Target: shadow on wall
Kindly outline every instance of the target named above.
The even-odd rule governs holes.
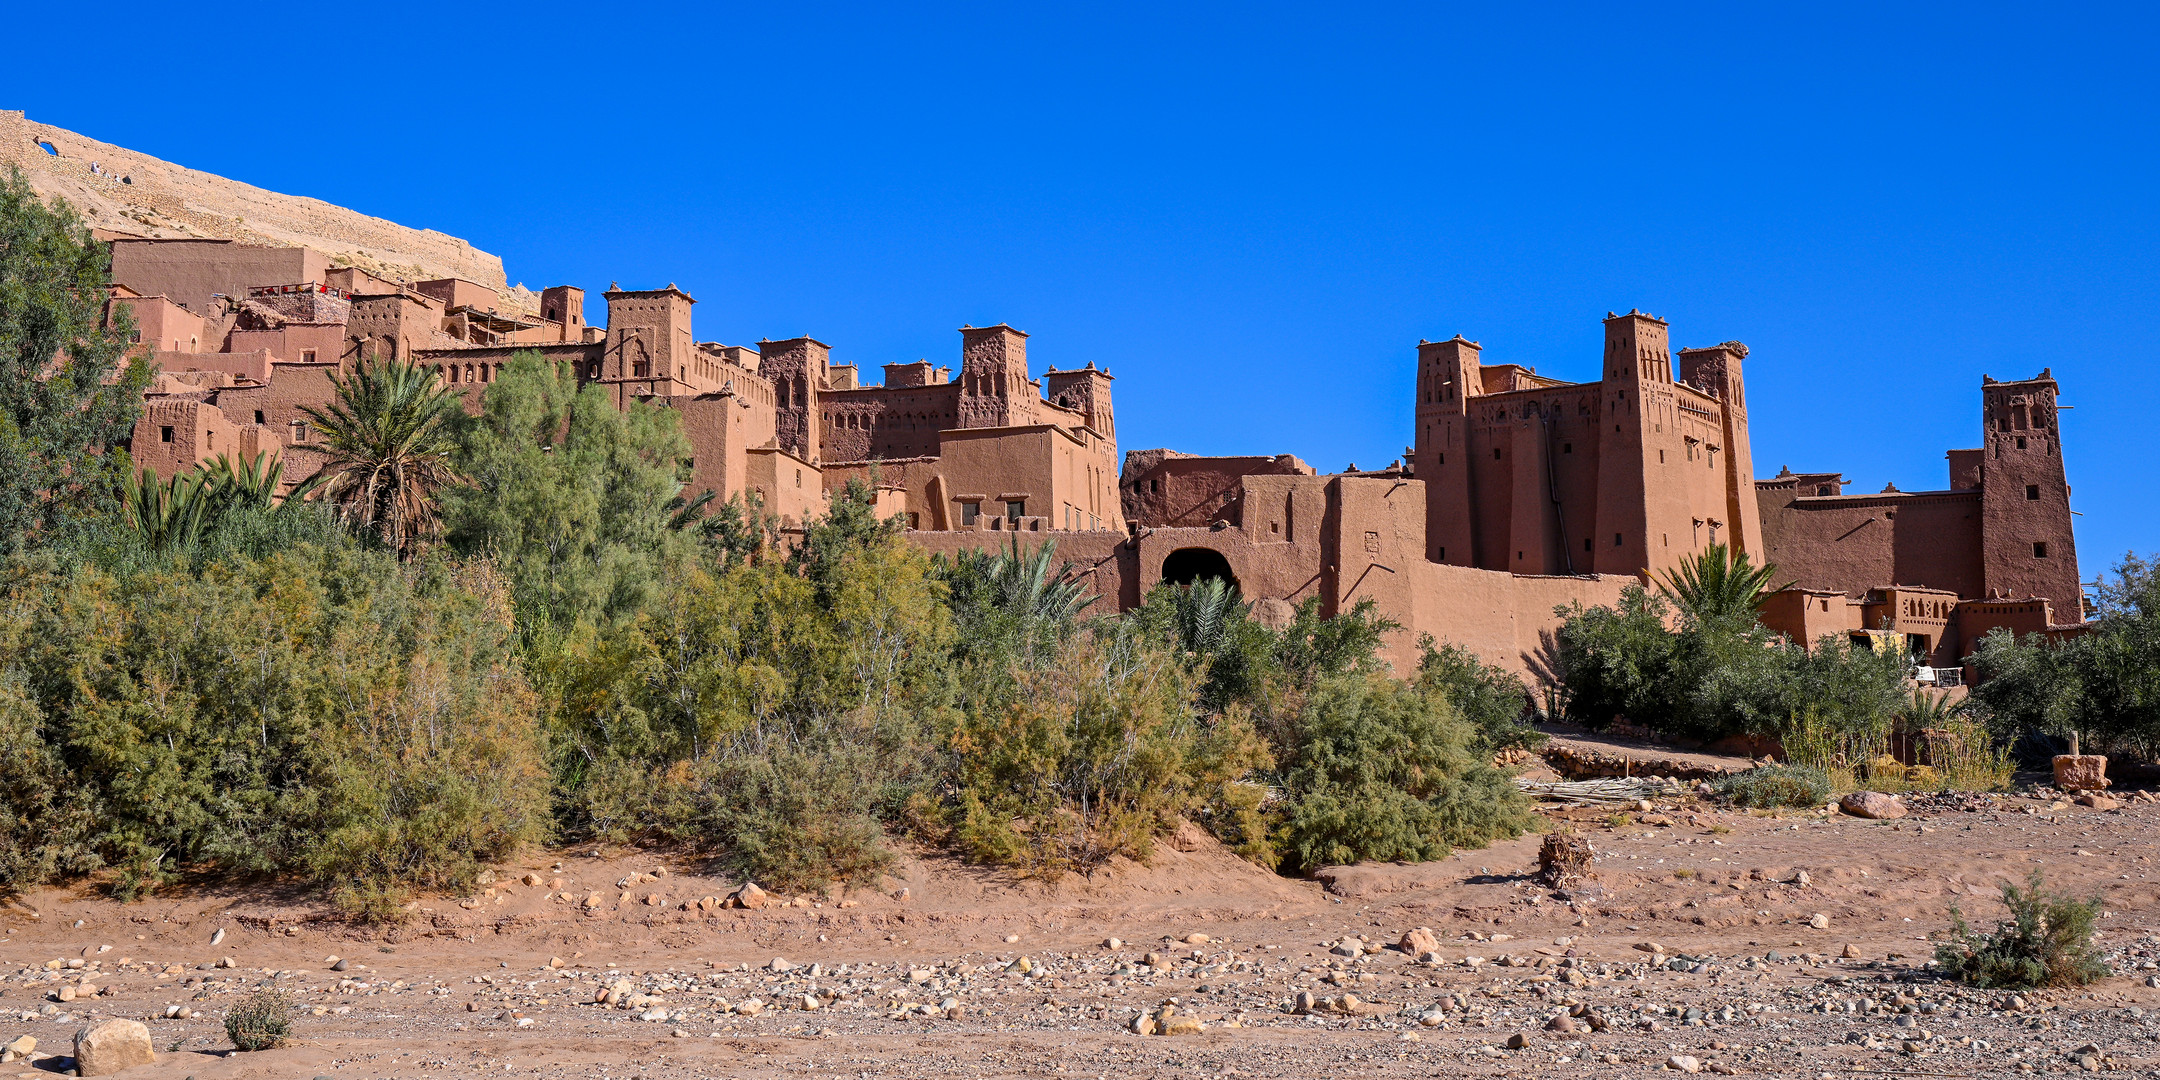
[[[1236,589],[1239,584],[1225,556],[1211,548],[1179,548],[1164,559],[1161,576],[1162,580],[1188,586],[1205,578],[1220,578]]]

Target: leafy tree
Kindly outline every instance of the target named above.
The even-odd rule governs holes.
[[[106,322],[110,246],[95,241],[66,202],[44,203],[18,170],[0,179],[0,550],[13,551],[52,540],[100,514],[113,511],[130,464],[124,451],[152,374],[145,356],[127,357],[133,328],[124,308]]]
[[[552,362],[534,352],[517,353],[482,394],[480,414],[462,425],[453,462],[464,482],[444,490],[442,501],[447,538],[456,551],[489,556],[509,574],[524,633],[567,633],[640,611],[661,584],[663,563],[694,550],[686,530],[695,518],[678,500],[691,451],[675,412],[636,402],[618,409],[598,385],[581,386],[569,365]]]
[[[1163,581],[1148,593],[1140,607],[1121,616],[1130,629],[1205,673],[1199,692],[1200,707],[1217,712],[1236,702],[1250,705],[1265,698],[1274,668],[1275,635],[1251,616],[1251,605],[1242,600],[1236,587],[1219,578],[1206,578],[1187,584]]]
[[[2102,578],[2092,595],[2095,616],[2086,632],[2062,641],[2033,633],[2021,639],[2001,628],[1984,637],[1967,661],[1978,667],[1981,679],[1970,698],[1998,736],[2014,737],[2029,731],[2061,736],[2077,732],[2090,752],[2111,752],[2150,756],[2160,752],[2160,563],[2126,554],[2111,578]]]
[[[389,548],[409,558],[419,544],[433,536],[439,521],[438,494],[457,477],[451,466],[455,428],[460,414],[459,395],[433,372],[406,361],[363,358],[352,375],[331,377],[337,398],[326,407],[302,406],[316,432],[316,442],[303,447],[327,455],[320,492],[350,529],[373,535]]]

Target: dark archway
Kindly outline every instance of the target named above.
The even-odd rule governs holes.
[[[1208,578],[1220,578],[1235,589],[1239,584],[1226,557],[1214,549],[1194,547],[1175,550],[1163,561],[1162,580],[1187,585]]]

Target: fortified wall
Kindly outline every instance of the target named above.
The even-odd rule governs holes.
[[[820,513],[831,491],[861,480],[924,548],[942,552],[1052,542],[1091,579],[1098,611],[1131,608],[1158,582],[1229,578],[1264,620],[1281,625],[1307,600],[1332,616],[1369,599],[1399,626],[1384,653],[1402,671],[1426,633],[1535,679],[1550,670],[1557,606],[1603,604],[1717,543],[1777,566],[1795,585],[1769,598],[1763,621],[1801,643],[1831,636],[1894,644],[1927,665],[1951,669],[1988,629],[2073,633],[2082,613],[2053,377],[1982,384],[1983,447],[1951,451],[1945,490],[1849,495],[1836,472],[1753,478],[1742,343],[1674,349],[1666,321],[1640,311],[1606,315],[1595,381],[1569,382],[1514,363],[1487,363],[1480,345],[1462,336],[1417,343],[1411,445],[1387,468],[1323,474],[1288,452],[1204,458],[1159,448],[1118,456],[1111,373],[1094,365],[1033,370],[1027,333],[1006,325],[960,327],[957,360],[894,359],[874,384],[820,339],[799,335],[735,346],[696,338],[693,297],[678,287],[606,290],[590,323],[583,290],[565,284],[534,294],[505,286],[500,262],[455,239],[224,181],[0,112],[0,156],[111,227],[113,305],[131,316],[141,348],[159,370],[130,447],[137,460],[165,475],[226,456],[282,455],[290,484],[320,468],[304,408],[330,402],[336,378],[373,359],[418,362],[463,393],[470,407],[519,352],[539,352],[624,406],[675,410],[693,447],[684,494],[754,499],[791,528]]]

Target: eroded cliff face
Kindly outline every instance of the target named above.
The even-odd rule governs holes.
[[[40,195],[64,198],[79,210],[93,228],[144,237],[227,239],[262,245],[308,247],[382,277],[406,282],[453,277],[474,281],[497,291],[512,308],[537,311],[535,295],[509,285],[500,257],[478,250],[459,238],[431,230],[414,229],[308,197],[282,194],[181,166],[27,118],[23,112],[0,110],[0,168],[17,165]]]

